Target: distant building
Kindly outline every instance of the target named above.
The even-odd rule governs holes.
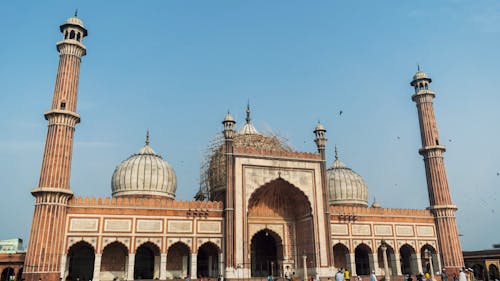
[[[75,196],[70,187],[71,163],[75,125],[80,122],[80,116],[76,111],[80,63],[87,50],[83,42],[88,33],[81,20],[75,15],[60,26],[62,40],[56,44],[60,56],[51,109],[44,113],[49,124],[39,184],[31,191],[36,200],[29,245],[24,266],[26,281],[69,279],[73,280],[154,279],[182,278],[190,273],[192,280],[200,276],[213,278],[222,275],[229,279],[246,279],[270,275],[283,276],[286,271],[293,271],[302,278],[308,274],[316,274],[320,277],[331,277],[338,268],[348,268],[352,276],[369,274],[373,271],[380,276],[412,274],[441,271],[444,266],[451,275],[464,265],[455,219],[456,206],[452,204],[443,158],[445,148],[440,142],[432,103],[435,93],[430,90],[431,79],[420,69],[412,78],[412,100],[416,103],[421,132],[422,148],[418,151],[424,158],[430,207],[424,210],[382,208],[378,203],[368,204],[368,188],[362,177],[346,166],[335,151],[335,161],[330,166],[326,162],[326,130],[319,122],[313,131],[317,152],[297,152],[276,137],[262,134],[252,125],[249,105],[245,124],[237,130],[234,118],[228,113],[222,122],[223,130],[218,142],[213,145],[204,176],[204,188],[196,195],[197,201],[175,201],[177,187],[175,170],[151,148],[149,134],[142,148],[118,165],[112,177],[111,198],[84,198]]]
[[[23,240],[19,238],[14,239],[0,240],[0,273],[1,271],[0,280],[2,281],[17,280],[21,280],[23,271],[23,267],[25,258],[25,254],[23,246]]]
[[[489,281],[500,280],[500,276],[499,272],[500,266],[500,249],[494,247],[494,249],[483,250],[477,251],[464,251],[463,254],[465,262],[465,267],[473,269],[475,277],[479,280],[487,280]]]

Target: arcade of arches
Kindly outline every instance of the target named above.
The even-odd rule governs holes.
[[[434,273],[441,270],[440,263],[440,257],[434,248],[426,243],[420,250],[420,259],[414,248],[408,244],[403,244],[396,253],[392,246],[388,245],[386,251],[388,268],[391,275],[397,275],[408,274],[415,275],[419,273],[431,272],[431,268],[430,264],[432,261],[432,270]],[[346,268],[350,271],[352,275],[369,275],[373,270],[379,275],[384,275],[384,268],[383,251],[379,246],[375,255],[367,244],[359,244],[355,249],[353,254],[348,247],[341,243],[338,243],[333,246],[334,264],[335,268]]]
[[[266,229],[261,229],[251,235],[249,245],[245,245],[247,251],[251,253],[249,262],[252,277],[266,276],[270,274],[278,277],[286,267],[302,266],[302,254],[308,255],[309,267],[315,266],[315,257],[313,219],[311,205],[305,194],[299,189],[283,179],[278,178],[258,188],[251,196],[248,202],[248,224],[250,229],[255,225],[266,225]],[[281,233],[271,230],[275,228],[282,229]]]
[[[144,279],[175,279],[182,278],[190,274],[194,274],[205,277],[216,277],[220,275],[220,262],[221,251],[216,245],[210,242],[205,243],[199,247],[197,253],[191,253],[190,248],[182,242],[178,242],[170,246],[166,254],[162,254],[159,247],[151,242],[147,242],[137,247],[135,253],[130,253],[126,246],[119,242],[113,242],[104,247],[102,254],[96,254],[94,248],[83,240],[70,247],[66,258],[65,271],[65,280],[94,280],[98,276],[99,280],[112,280],[119,277],[121,280]],[[1,276],[10,276],[8,271]],[[194,265],[195,271],[191,271]],[[133,275],[133,279],[128,277]]]

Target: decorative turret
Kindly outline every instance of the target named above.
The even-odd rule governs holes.
[[[452,202],[443,159],[443,155],[446,150],[445,146],[440,144],[439,136],[433,106],[434,92],[430,90],[430,84],[432,81],[429,76],[418,68],[418,70],[410,84],[414,89],[414,94],[411,99],[416,103],[419,118],[422,147],[419,152],[424,158],[428,192],[430,205],[430,209],[435,218],[439,243],[443,259],[444,267],[448,270],[448,274],[454,273],[458,275],[459,268],[463,267],[464,262],[457,229],[455,215],[457,208]]]
[[[236,123],[236,122],[232,116],[229,111],[228,112],[223,121],[222,122],[224,128],[223,132],[226,139],[232,139],[234,136],[235,130],[234,132],[234,127]]]
[[[318,148],[318,150],[325,149],[326,143],[327,142],[326,135],[326,130],[322,124],[318,121],[317,125],[314,131],[313,131],[315,135],[315,142]]]
[[[240,129],[238,133],[242,135],[258,135],[260,134],[257,130],[253,125],[251,121],[251,115],[250,117],[251,112],[249,102],[247,103],[246,114],[246,122],[242,128]]]

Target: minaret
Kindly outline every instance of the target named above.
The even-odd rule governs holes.
[[[317,125],[313,132],[315,135],[315,142],[317,146],[318,152],[321,156],[321,162],[320,166],[321,172],[322,192],[324,212],[325,216],[325,223],[324,228],[326,237],[331,237],[331,229],[329,201],[330,199],[328,182],[327,178],[326,157],[326,152],[325,152],[327,140],[326,135],[326,130],[322,124],[318,121]],[[331,243],[331,239],[326,239],[326,246],[328,250],[327,263],[333,268],[333,249]],[[337,151],[335,146],[335,155],[337,159]]]
[[[443,158],[443,154],[447,148],[440,143],[433,106],[433,100],[436,94],[428,88],[432,81],[426,74],[418,69],[410,85],[414,87],[415,93],[411,98],[416,104],[418,112],[420,127],[422,146],[419,152],[424,158],[430,207],[430,209],[434,216],[437,230],[437,234],[442,255],[444,267],[447,269],[448,274],[456,273],[458,275],[459,268],[464,267],[464,262],[457,229],[455,215],[457,208],[452,202],[447,179]]]
[[[33,189],[31,193],[35,198],[35,207],[28,247],[25,260],[24,273],[25,280],[59,280],[61,271],[60,266],[63,252],[65,223],[67,203],[73,194],[70,188],[70,176],[74,129],[76,124],[80,122],[80,117],[76,112],[77,96],[81,58],[86,54],[86,48],[82,42],[87,33],[82,21],[78,18],[75,11],[75,16],[68,19],[60,28],[63,37],[61,41],[56,44],[60,56],[51,109],[44,114],[48,124],[48,129],[42,165],[38,187]]]
[[[224,145],[226,169],[226,194],[224,208],[225,230],[225,241],[224,245],[225,259],[224,261],[226,270],[226,275],[231,274],[236,265],[235,262],[234,252],[235,244],[234,235],[235,231],[234,214],[234,209],[235,205],[234,198],[234,167],[233,144],[233,139],[236,133],[234,127],[236,123],[230,113],[228,112],[223,122],[222,123],[224,127],[223,133],[224,137]]]

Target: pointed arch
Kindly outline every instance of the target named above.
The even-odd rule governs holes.
[[[406,243],[401,246],[399,250],[401,262],[401,270],[402,274],[407,274],[414,275],[418,273],[418,269],[417,256],[415,248],[411,245],[407,243]]]
[[[435,248],[431,245],[427,243],[420,248],[420,256],[422,267],[423,272],[426,273],[431,273],[431,262],[429,261],[432,261],[432,270],[434,273],[438,271],[440,271],[439,268],[439,264],[437,256],[438,254]]]
[[[141,244],[137,247],[135,252],[134,273],[134,279],[152,279],[159,278],[160,264],[160,247],[151,241],[148,241]]]
[[[386,254],[388,266],[389,271],[391,275],[398,275],[397,273],[397,269],[395,253],[394,248],[390,245],[386,243],[387,248],[386,250]],[[382,246],[379,246],[377,250],[378,266],[380,269],[384,270],[384,266],[383,253]]]
[[[218,245],[210,241],[207,241],[200,245],[197,250],[197,276],[210,277],[214,278],[219,276],[220,255],[221,251]]]
[[[349,249],[345,244],[341,243],[337,243],[333,246],[334,266],[336,268],[348,268],[352,273],[352,269],[350,267],[350,258]]]
[[[311,202],[305,193],[300,189],[291,183],[281,178],[277,178],[264,184],[252,192],[248,200],[247,209],[248,215],[262,215],[262,213],[267,211],[267,215],[277,215],[283,217],[288,217],[291,215],[297,217],[313,213]]]
[[[251,239],[251,277],[262,277],[271,275],[278,276],[281,274],[278,261],[283,260],[283,246],[282,239],[279,234],[272,230],[267,228],[264,228],[253,235]]]
[[[112,280],[116,278],[120,278],[121,280],[125,280],[127,270],[128,266],[129,250],[122,242],[118,241],[112,241],[105,245],[102,252],[100,274],[100,280]]]
[[[356,273],[359,275],[369,275],[371,271],[372,271],[374,267],[373,263],[372,250],[370,246],[364,243],[361,243],[354,249],[355,257]]]
[[[167,268],[166,266],[167,274],[167,279],[173,279],[183,278],[191,272],[191,249],[187,244],[182,241],[177,241],[169,246],[167,252]]]
[[[68,250],[69,270],[69,275],[72,279],[76,280],[78,278],[81,280],[89,280],[93,279],[94,264],[95,254],[95,248],[87,242],[82,240],[72,245]]]

